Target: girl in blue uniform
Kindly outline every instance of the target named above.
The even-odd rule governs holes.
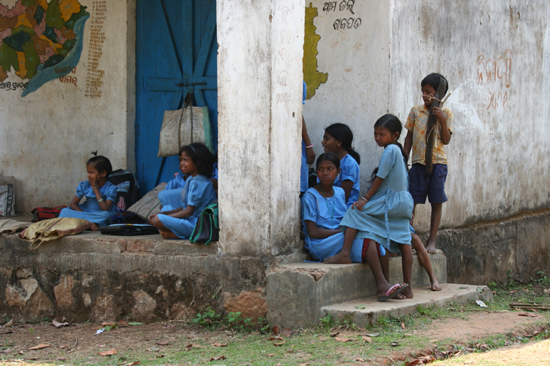
[[[356,238],[368,239],[377,243],[392,252],[401,251],[403,266],[404,285],[391,285],[385,278],[380,265],[380,260],[376,251],[375,245],[368,245],[365,256],[377,284],[379,301],[384,301],[401,293],[410,299],[413,295],[410,286],[412,267],[411,233],[409,224],[412,218],[413,200],[408,190],[408,177],[402,147],[397,141],[402,131],[402,125],[397,117],[388,114],[381,117],[374,125],[376,143],[384,148],[378,168],[374,170],[372,184],[365,195],[351,206],[340,224],[340,228],[344,231],[344,244],[340,253],[325,260],[326,263],[349,263],[352,244]]]
[[[180,168],[182,173],[189,176],[186,181],[181,196],[181,200],[178,207],[173,207],[169,205],[163,207],[162,212],[151,216],[150,223],[159,229],[161,235],[167,239],[189,239],[192,233],[200,215],[204,208],[215,201],[216,197],[214,189],[210,180],[212,174],[213,162],[213,157],[211,153],[205,145],[201,143],[194,143],[189,145],[182,147],[180,151]]]
[[[346,205],[349,207],[358,200],[360,188],[359,173],[360,155],[352,148],[353,134],[347,125],[340,123],[335,123],[325,129],[322,144],[324,148],[325,152],[331,152],[337,155],[340,160],[340,173],[335,182],[334,185],[343,189],[345,193]]]
[[[68,217],[84,219],[93,223],[91,230],[99,230],[98,226],[102,226],[110,224],[114,215],[117,211],[116,206],[112,204],[116,200],[117,187],[106,179],[112,171],[112,166],[109,160],[103,156],[96,156],[88,160],[86,166],[88,177],[87,181],[80,182],[76,190],[76,194],[71,202],[70,207],[62,209],[59,217]],[[86,201],[80,204],[80,201],[86,196]]]
[[[347,210],[344,189],[333,185],[340,172],[340,160],[334,153],[328,152],[320,155],[317,160],[316,169],[319,181],[314,187],[308,189],[302,197],[302,223],[305,236],[305,247],[315,260],[323,261],[327,257],[337,254],[342,248],[345,234],[337,227]],[[351,254],[351,260],[360,264],[363,240],[359,239],[354,242]]]

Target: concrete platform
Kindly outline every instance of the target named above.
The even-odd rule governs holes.
[[[387,317],[399,317],[412,314],[421,306],[425,308],[437,306],[443,306],[449,303],[464,303],[477,300],[488,301],[492,301],[493,297],[492,293],[488,287],[484,286],[465,285],[455,284],[442,284],[442,290],[436,292],[423,288],[413,288],[414,294],[414,298],[405,300],[389,300],[385,302],[378,302],[376,296],[357,299],[337,304],[325,306],[321,307],[321,313],[323,317],[330,314],[336,322],[342,322],[347,321],[362,327],[375,324],[380,318]]]
[[[322,315],[321,308],[325,306],[376,295],[376,288],[374,279],[367,264],[330,265],[322,263],[295,263],[273,267],[267,274],[266,296],[269,310],[268,317],[270,324],[287,327],[306,327],[318,323]],[[435,255],[430,256],[435,275],[442,284],[447,282],[446,256],[439,250]],[[427,274],[414,255],[412,277],[413,287],[429,287],[430,283]],[[401,257],[390,257],[390,282],[402,282],[402,272]]]

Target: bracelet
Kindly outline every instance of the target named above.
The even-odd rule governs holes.
[[[102,198],[98,200],[98,204],[99,203],[103,201],[105,200]]]
[[[362,199],[368,202],[368,201],[371,197],[367,195],[369,194],[365,194],[365,196],[361,197]],[[365,198],[366,195],[367,198]]]
[[[304,147],[307,149],[311,148],[315,145],[312,143],[311,145]]]
[[[361,197],[361,199],[365,200],[367,203],[368,201],[369,200],[364,197]]]

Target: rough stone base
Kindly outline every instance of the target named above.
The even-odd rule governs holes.
[[[526,214],[503,221],[472,225],[462,228],[440,230],[437,239],[437,247],[443,251],[447,258],[447,272],[448,282],[455,283],[463,283],[481,285],[493,282],[501,283],[512,279],[523,282],[528,282],[531,277],[538,278],[537,271],[543,271],[546,275],[550,274],[550,210],[544,210],[534,213]],[[428,236],[422,235],[424,242]]]
[[[264,291],[266,270],[269,263],[257,258],[224,256],[218,254],[216,245],[207,246],[190,244],[186,241],[163,241],[159,235],[129,238],[102,236],[98,233],[84,233],[44,244],[36,251],[29,251],[29,243],[13,235],[0,234],[0,315],[12,317],[17,321],[33,321],[46,317],[70,321],[132,319],[142,321],[158,319],[192,319],[197,312],[210,306],[219,312],[230,311],[241,311],[249,318],[265,317],[267,313]]]

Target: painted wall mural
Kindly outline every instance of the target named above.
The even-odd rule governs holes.
[[[75,77],[68,74],[74,73],[83,49],[83,37],[85,22],[91,16],[77,0],[19,0],[12,6],[4,5],[7,1],[3,0],[4,4],[0,3],[0,91],[13,91],[23,89],[23,97],[35,91],[49,81],[58,79],[63,83],[68,83],[76,85],[77,81]],[[22,82],[4,82],[13,74],[20,78]]]
[[[318,44],[321,36],[316,33],[317,28],[314,24],[314,20],[318,15],[318,9],[310,3],[308,7],[306,7],[305,20],[304,54],[303,59],[303,66],[304,80],[307,85],[307,99],[310,99],[314,96],[317,89],[328,80],[328,73],[319,72],[317,59],[318,51]]]

